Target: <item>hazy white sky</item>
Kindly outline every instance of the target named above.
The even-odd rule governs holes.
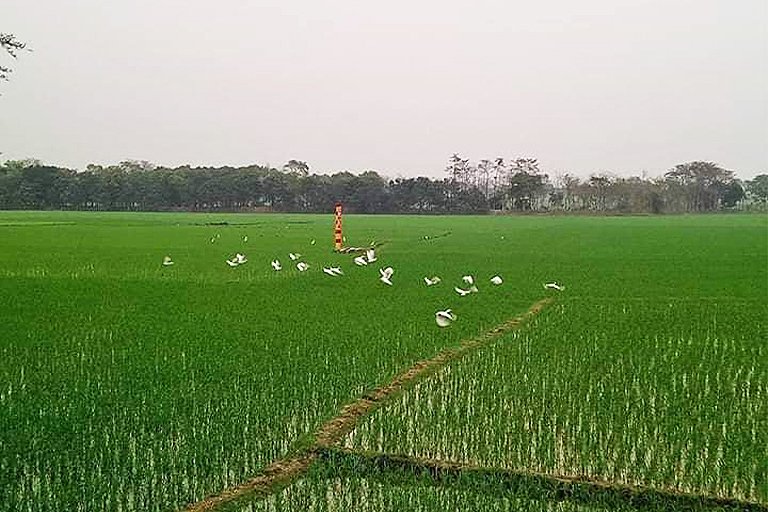
[[[14,33],[34,50],[13,61],[0,57],[15,68],[9,83],[0,83],[0,159],[35,157],[49,163],[82,168],[88,163],[114,163],[126,159],[145,159],[163,165],[234,165],[264,162],[277,166],[292,158],[308,161],[313,172],[374,169],[388,176],[441,175],[449,156],[455,152],[471,159],[526,156],[538,157],[545,172],[587,175],[593,172],[658,175],[680,162],[711,159],[747,178],[768,170],[768,1],[764,0],[497,0],[389,0],[383,3],[358,0],[249,1],[245,0],[0,0],[0,32]]]

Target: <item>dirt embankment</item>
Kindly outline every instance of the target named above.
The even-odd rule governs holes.
[[[258,475],[236,486],[224,490],[218,494],[187,506],[183,512],[200,512],[213,510],[219,506],[247,496],[265,495],[283,487],[302,475],[323,451],[339,443],[346,435],[352,431],[360,420],[407,387],[425,378],[445,365],[469,352],[488,344],[505,333],[517,328],[530,318],[538,314],[553,299],[547,298],[534,303],[525,313],[508,320],[475,338],[465,340],[456,347],[447,348],[431,358],[416,363],[388,383],[369,392],[359,399],[343,407],[340,414],[324,423],[314,434],[315,441],[311,446],[300,453],[278,460],[268,466]]]

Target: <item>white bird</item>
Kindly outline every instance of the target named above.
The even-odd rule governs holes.
[[[368,262],[364,256],[359,256],[353,259],[354,263],[359,266],[365,266],[369,263]]]
[[[294,261],[299,259],[301,256],[301,254],[295,253],[289,253],[289,255],[290,259]]]
[[[424,280],[427,286],[432,286],[440,283],[441,279],[437,276],[433,276],[431,279],[427,277],[424,277]]]
[[[312,239],[310,243],[311,245],[315,245],[316,242],[315,239]]]
[[[456,315],[449,309],[442,311],[437,311],[435,314],[435,318],[436,322],[439,327],[446,327],[450,325],[456,319]]]
[[[231,267],[236,267],[239,265],[238,261],[233,259],[234,260],[226,260],[226,263]]]
[[[303,262],[300,262],[296,264],[296,268],[301,272],[302,272],[306,271],[309,267],[309,265]]]
[[[240,253],[237,253],[235,256],[235,260],[236,260],[238,264],[243,264],[247,262],[248,261],[244,255]]]
[[[280,271],[282,268],[281,264],[280,264],[279,260],[273,260],[271,263],[272,268],[276,271]]]
[[[248,236],[246,235],[244,236],[243,237],[243,242],[246,243],[248,242]]]
[[[566,288],[563,286],[559,285],[555,282],[550,282],[552,283],[548,283],[544,284],[544,288],[547,289],[554,289],[560,291],[564,290]]]
[[[323,272],[329,275],[333,276],[337,276],[344,275],[343,271],[338,267],[323,267]]]
[[[375,250],[373,249],[368,249],[366,252],[366,256],[368,263],[372,263],[376,261],[377,259],[375,255]]]
[[[389,279],[393,275],[394,271],[391,267],[387,267],[383,269],[379,269],[380,275],[381,273],[382,278],[386,278]]]
[[[174,264],[170,256],[165,256],[162,263],[163,266],[170,266]]]
[[[501,285],[503,282],[502,278],[500,276],[496,275],[490,279],[490,280],[492,284],[497,285]]]
[[[381,278],[380,276],[380,280],[385,284],[389,286],[392,286],[393,284],[390,279],[389,276],[385,276],[383,274]]]
[[[456,287],[454,289],[461,297],[468,295],[472,293],[472,290],[466,290]]]
[[[469,275],[466,275],[462,277],[462,278],[464,282],[470,285],[472,285],[474,284],[474,280],[473,276]]]
[[[210,240],[210,243],[215,243],[216,239],[216,237],[212,237]]]

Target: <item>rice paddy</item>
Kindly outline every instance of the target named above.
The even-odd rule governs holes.
[[[322,452],[306,475],[268,493],[233,504],[236,510],[649,510],[685,495],[745,506],[768,508],[768,217],[743,215],[599,218],[345,216],[344,225],[348,246],[376,245],[375,262],[356,263],[363,253],[341,254],[332,252],[332,216],[3,212],[0,221],[0,511],[99,510],[174,511],[249,480],[274,461],[315,447],[314,433],[343,409],[420,361],[482,335],[548,297],[554,301],[533,318],[410,385],[357,422],[332,453]],[[538,491],[536,482],[500,485],[513,473],[592,481],[659,492],[655,503],[600,498],[561,499]],[[457,482],[415,473],[371,468],[362,454],[410,458],[416,467],[428,461],[463,465]]]

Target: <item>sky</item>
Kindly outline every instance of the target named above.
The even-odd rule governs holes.
[[[0,159],[36,158],[50,164],[82,169],[89,163],[112,164],[126,159],[145,160],[164,166],[269,164],[278,167],[290,159],[305,160],[313,173],[375,170],[386,176],[441,176],[452,153],[471,159],[533,157],[551,177],[567,173],[583,177],[606,172],[621,176],[659,176],[676,164],[694,160],[714,161],[745,179],[768,172],[768,0],[537,0],[389,0],[385,3],[356,0],[205,1],[183,0],[1,0],[0,33],[13,33],[33,50],[14,60],[0,54],[0,62],[15,69],[8,82],[0,82]]]

